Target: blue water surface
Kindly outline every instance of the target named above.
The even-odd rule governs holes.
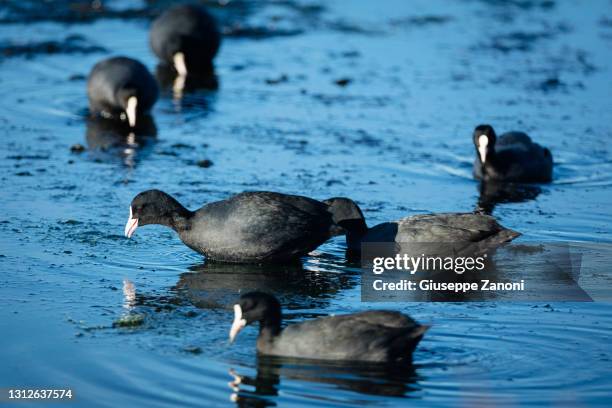
[[[608,406],[612,389],[611,351],[612,313],[609,303],[361,303],[359,269],[345,259],[343,240],[334,239],[304,259],[302,268],[245,267],[210,264],[183,245],[171,230],[156,226],[139,229],[130,241],[122,237],[130,200],[139,191],[156,187],[172,194],[191,209],[245,190],[272,190],[315,197],[350,196],[360,203],[370,224],[424,212],[471,211],[479,205],[479,185],[471,178],[473,126],[486,121],[501,131],[524,130],[552,150],[556,162],[554,181],[529,197],[495,205],[492,212],[506,226],[523,233],[520,241],[612,242],[612,66],[612,9],[609,1],[355,1],[234,2],[211,7],[227,34],[215,63],[220,89],[189,94],[176,101],[168,90],[153,110],[157,136],[110,149],[100,130],[87,124],[86,76],[96,61],[120,53],[140,59],[153,71],[157,61],[148,46],[148,27],[159,3],[104,1],[102,11],[77,2],[7,2],[0,5],[0,179],[0,358],[0,387],[73,388],[76,406],[284,406],[542,406]],[[240,292],[256,288],[271,290],[281,298],[287,322],[378,307],[396,308],[432,326],[414,354],[415,366],[389,370],[258,359],[255,352],[256,328],[246,329],[231,348],[227,340],[234,302]],[[125,315],[140,315],[143,324],[130,328],[112,326]],[[136,299],[124,296],[124,280],[134,284]]]

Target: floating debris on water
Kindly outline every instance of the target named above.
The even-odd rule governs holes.
[[[213,162],[212,161],[208,159],[203,159],[205,160],[200,160],[196,163],[197,165],[198,166],[202,168],[208,168],[212,166],[213,164]]]
[[[113,328],[120,327],[136,327],[142,325],[144,322],[145,318],[144,314],[129,314],[123,316],[117,320],[113,322]]]
[[[70,147],[70,151],[74,153],[81,153],[85,151],[86,150],[85,147],[81,144],[78,143],[74,144]]]

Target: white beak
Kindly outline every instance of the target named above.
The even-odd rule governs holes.
[[[236,304],[234,306],[234,314],[235,314],[233,323],[230,330],[229,337],[230,343],[232,343],[237,335],[246,325],[246,320],[242,318],[242,311],[240,305]]]
[[[137,99],[135,96],[131,96],[127,101],[126,113],[128,120],[129,126],[133,128],[136,124],[136,117]]]
[[[132,209],[130,205],[130,215],[126,224],[124,231],[124,233],[127,238],[131,238],[132,235],[138,226],[138,219],[136,218],[132,218]]]
[[[182,75],[178,75],[174,80],[173,85],[173,95],[175,99],[181,99],[183,94],[183,91],[185,87],[186,80],[186,76]]]
[[[487,149],[488,143],[488,137],[484,135],[480,135],[478,139],[478,150],[480,158],[482,164],[484,164],[486,160]]]
[[[173,57],[174,67],[177,72],[179,76],[185,76],[187,75],[187,71],[184,54],[181,52],[176,52]]]

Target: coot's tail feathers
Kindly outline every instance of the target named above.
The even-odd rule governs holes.
[[[513,240],[522,234],[516,231],[509,229],[504,228],[500,225],[501,229],[498,231],[478,242],[470,244],[466,249],[469,256],[482,255],[504,244]]]
[[[494,247],[513,240],[521,235],[521,233],[505,227],[499,224],[486,208],[482,208],[479,204],[472,213],[477,215],[484,216],[481,218],[487,218],[493,221],[493,225],[491,226],[492,234],[479,241],[478,240],[478,245],[485,248],[488,247]]]
[[[431,326],[429,325],[419,325],[409,330],[403,330],[401,334],[394,339],[391,345],[389,359],[391,361],[412,361],[412,355],[417,346]]]
[[[431,325],[419,325],[409,334],[412,338],[420,340],[423,336],[431,327]]]
[[[518,232],[510,229],[503,228],[498,232],[485,239],[482,243],[486,246],[494,247],[500,245],[504,243],[509,242],[521,235],[522,234]]]

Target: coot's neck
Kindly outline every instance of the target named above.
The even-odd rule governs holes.
[[[168,218],[168,226],[177,232],[181,232],[190,229],[191,225],[191,220],[194,213],[184,208],[181,204],[180,208],[179,208],[171,213]]]
[[[368,230],[367,224],[363,218],[359,219],[353,219],[341,222],[340,224],[346,231],[346,238],[347,248],[350,250],[354,250],[359,251],[361,248],[361,242],[363,237],[367,234]]]
[[[179,233],[191,228],[191,221],[194,213],[187,209],[175,199],[168,195],[164,204],[161,216],[158,218],[157,223],[171,228]]]
[[[280,310],[279,313],[272,316],[268,316],[265,320],[260,321],[260,327],[259,334],[257,342],[259,349],[265,348],[273,343],[276,337],[280,334],[281,330],[281,323]]]
[[[497,157],[495,147],[495,145],[493,144],[487,146],[487,150],[485,162],[484,165],[481,160],[481,166],[485,169],[488,167],[495,167],[495,163],[497,162]]]

